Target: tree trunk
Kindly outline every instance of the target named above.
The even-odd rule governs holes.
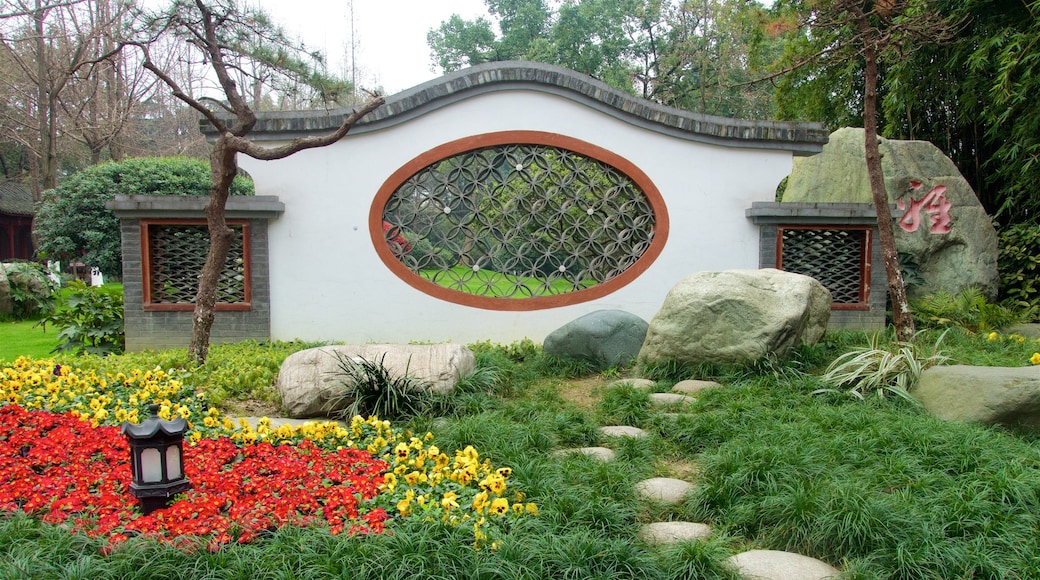
[[[867,171],[877,218],[880,244],[887,277],[888,291],[893,311],[893,320],[898,340],[909,341],[916,332],[910,310],[895,243],[893,220],[885,186],[879,146],[877,120],[877,82],[878,78],[877,57],[877,49],[873,42],[866,16],[860,18],[861,32],[864,36],[865,76],[864,112],[865,154]]]
[[[55,120],[56,101],[52,72],[49,68],[49,50],[45,35],[45,22],[49,9],[37,0],[33,14],[36,49],[37,99],[37,121],[40,142],[37,161],[38,171],[38,188],[40,192],[52,189],[56,186],[56,158],[55,151],[56,131]]]
[[[195,304],[193,327],[191,341],[189,345],[189,356],[200,365],[205,364],[208,356],[211,330],[214,322],[218,282],[228,255],[233,233],[226,223],[225,216],[225,208],[231,185],[237,171],[237,152],[227,145],[224,135],[220,135],[214,144],[210,157],[212,185],[208,202],[205,210],[210,240],[209,252],[201,273]]]

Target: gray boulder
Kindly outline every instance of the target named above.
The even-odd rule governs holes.
[[[280,369],[276,385],[286,412],[293,418],[328,417],[348,407],[352,402],[349,386],[342,384],[345,379],[340,369],[338,357],[355,360],[359,357],[369,361],[380,362],[394,376],[408,376],[435,392],[450,392],[460,379],[475,370],[475,356],[467,347],[453,344],[429,345],[335,345],[319,347],[298,352],[286,358]]]
[[[930,142],[881,139],[880,147],[886,188],[891,204],[900,205],[908,211],[895,227],[896,245],[899,252],[914,256],[922,283],[908,287],[912,297],[917,297],[943,290],[955,295],[968,286],[978,286],[990,299],[996,296],[999,280],[997,268],[997,235],[991,221],[968,183],[951,160]],[[864,152],[864,134],[862,129],[844,128],[833,132],[820,154],[809,157],[797,158],[783,195],[783,202],[823,202],[872,203]],[[942,214],[936,211],[942,202],[928,195],[938,186],[946,187],[941,196],[950,204],[944,211],[950,218],[947,231],[936,219]],[[936,202],[934,207],[917,207],[928,198]]]
[[[716,362],[749,362],[772,356],[783,358],[801,344],[813,344],[823,336],[830,316],[831,294],[823,285],[811,277],[772,269],[696,273],[685,278],[669,291],[661,308],[651,322],[638,358],[641,363],[676,361],[687,363]]]
[[[1018,367],[980,367],[960,365],[930,367],[923,372],[916,387],[910,392],[929,412],[943,419],[973,422],[989,425],[999,424],[1010,427],[1035,431],[1040,429],[1040,366]]]
[[[593,365],[595,371],[599,371],[615,366],[627,364],[636,358],[647,332],[648,323],[636,315],[620,310],[599,310],[575,319],[549,334],[543,341],[544,354],[587,361]]]

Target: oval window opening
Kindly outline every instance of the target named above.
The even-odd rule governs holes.
[[[525,310],[572,304],[605,295],[635,279],[659,253],[667,231],[664,205],[649,179],[631,163],[598,147],[559,135],[524,133],[523,143],[515,132],[482,136],[440,146],[403,167],[383,186],[372,207],[373,240],[384,261],[405,281],[428,294],[462,304],[499,310]]]

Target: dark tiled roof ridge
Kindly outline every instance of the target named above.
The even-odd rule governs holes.
[[[828,132],[818,123],[742,120],[691,112],[663,105],[625,93],[589,76],[557,66],[530,61],[499,61],[466,68],[387,97],[386,104],[366,117],[352,129],[352,134],[376,131],[402,123],[441,108],[478,95],[507,90],[532,90],[552,94],[578,102],[633,125],[684,139],[726,146],[788,150],[798,153],[816,153],[827,142]],[[350,107],[326,111],[297,111],[261,113],[251,137],[259,140],[281,140],[333,130],[352,111]],[[212,133],[213,127],[203,121],[203,132]]]
[[[0,213],[5,213],[11,215],[15,215],[30,216],[34,215],[34,203],[31,191],[28,187],[21,183],[16,181],[0,181]]]

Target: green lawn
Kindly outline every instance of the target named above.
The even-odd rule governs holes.
[[[58,330],[49,325],[45,330],[40,327],[34,327],[38,322],[34,320],[29,321],[0,322],[0,360],[13,361],[19,356],[30,356],[34,358],[44,358],[50,355],[52,350],[56,347]]]
[[[438,285],[471,294],[481,296],[515,298],[525,298],[557,295],[575,291],[592,286],[596,282],[589,280],[584,281],[579,288],[575,288],[573,282],[564,278],[550,279],[538,277],[516,276],[483,269],[476,271],[464,266],[457,266],[449,270],[425,270],[420,273],[422,277]]]

